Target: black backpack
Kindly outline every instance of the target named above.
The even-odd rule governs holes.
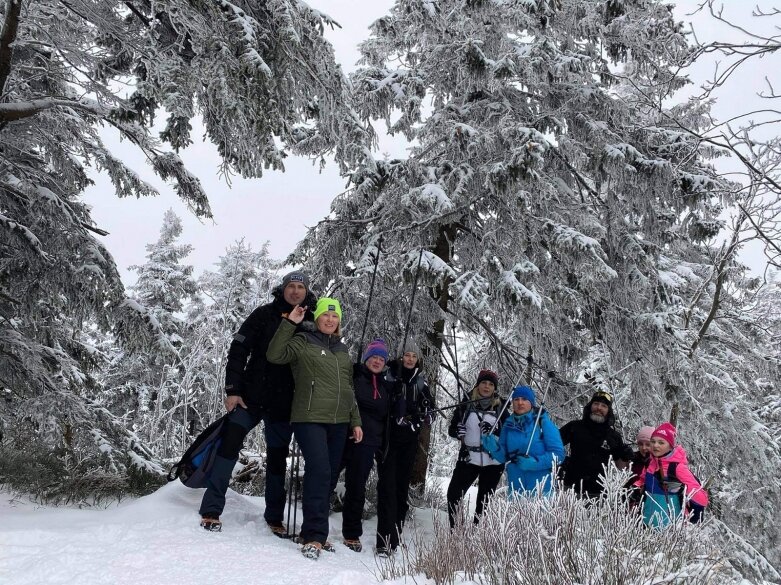
[[[690,519],[690,523],[698,523],[702,521],[704,516],[704,509],[698,506],[697,507],[687,506],[691,514]],[[672,462],[668,464],[667,477],[669,481],[674,481],[678,482],[677,473],[678,462]],[[682,488],[677,494],[681,504],[681,508],[683,509],[686,503],[684,501]],[[690,469],[691,473],[700,485],[702,485],[702,483],[695,473]]]
[[[210,425],[199,435],[177,463],[172,466],[167,478],[169,482],[178,478],[185,486],[192,488],[203,488],[210,474],[220,445],[222,441],[222,434],[228,416],[227,414]]]

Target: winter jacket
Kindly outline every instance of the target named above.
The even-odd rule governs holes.
[[[631,469],[632,477],[630,480],[630,484],[634,483],[643,476],[644,472],[650,461],[650,456],[645,457],[639,452],[635,452],[631,460]]]
[[[565,454],[559,431],[544,409],[540,415],[539,424],[535,426],[538,409],[534,409],[522,415],[512,414],[505,421],[498,439],[492,435],[482,437],[482,444],[485,449],[499,463],[507,462],[506,471],[511,494],[519,495],[525,492],[532,492],[540,486],[541,493],[548,494],[554,488],[553,468],[554,460],[557,464],[563,462]]]
[[[272,422],[289,421],[294,385],[293,376],[289,365],[281,365],[270,363],[266,356],[269,343],[283,318],[294,308],[283,299],[283,287],[279,286],[272,291],[273,301],[254,310],[235,334],[227,355],[225,391],[228,396],[240,395],[250,409],[259,412],[264,412]],[[313,308],[317,301],[312,293],[308,293],[302,304]],[[312,311],[306,311],[305,322],[313,321]]]
[[[463,423],[466,427],[466,434],[461,442],[458,460],[479,466],[494,465],[502,464],[490,456],[484,449],[482,445],[482,438],[486,431],[481,423],[485,422],[492,426],[499,419],[494,429],[494,434],[499,434],[508,415],[508,411],[502,408],[506,400],[498,396],[489,400],[494,404],[484,407],[478,402],[472,402],[470,395],[465,394],[461,404],[455,408],[448,429],[448,434],[453,438],[458,439],[458,426]]]
[[[633,455],[632,448],[625,444],[619,432],[614,429],[615,418],[611,405],[605,423],[596,423],[590,419],[591,401],[584,408],[582,419],[568,422],[559,430],[564,445],[570,445],[570,454],[565,460],[562,470],[564,484],[568,487],[574,487],[579,491],[584,492],[592,496],[601,493],[602,487],[599,482],[599,476],[604,474],[604,468],[612,457],[614,461],[619,459],[629,461]]]
[[[352,387],[352,362],[346,346],[335,336],[316,331],[296,332],[296,325],[287,319],[283,319],[270,343],[267,352],[268,361],[275,364],[290,364],[295,383],[290,422],[328,423],[332,424],[349,423],[350,427],[361,426],[361,421]]]
[[[363,443],[368,446],[378,448],[384,444],[391,403],[391,394],[394,388],[394,383],[388,380],[385,371],[375,375],[363,364],[355,364],[353,370],[353,384],[356,402],[357,402],[362,423],[363,437]]]
[[[677,496],[682,493],[687,501],[704,508],[708,505],[708,494],[689,468],[689,463],[686,457],[686,452],[680,445],[676,445],[674,449],[663,457],[652,457],[643,473],[635,482],[635,487],[641,487],[646,495],[653,494],[661,494],[665,496],[673,495]],[[675,470],[675,478],[670,478],[668,471],[672,462],[677,464]]]
[[[390,442],[396,444],[416,442],[421,430],[423,420],[427,412],[437,407],[432,396],[426,379],[419,367],[412,369],[404,368],[399,361],[394,360],[388,363],[387,374],[388,380],[395,384],[390,424]]]

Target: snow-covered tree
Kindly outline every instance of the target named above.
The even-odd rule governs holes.
[[[383,241],[372,313],[372,331],[400,341],[416,276],[423,290],[415,299],[411,330],[423,335],[432,379],[436,378],[449,319],[482,346],[480,366],[498,367],[505,390],[521,377],[529,349],[541,370],[557,370],[560,379],[549,392],[553,412],[564,419],[573,418],[594,388],[586,378],[616,389],[627,429],[665,419],[677,403],[684,439],[692,448],[703,476],[729,473],[741,498],[754,499],[751,469],[758,467],[776,478],[780,463],[771,443],[760,457],[745,452],[726,469],[719,461],[728,440],[766,445],[761,423],[751,412],[752,397],[743,397],[736,422],[714,430],[708,419],[744,387],[714,384],[730,367],[715,335],[726,307],[734,303],[724,288],[738,281],[732,242],[718,246],[724,195],[733,191],[707,161],[718,153],[680,127],[680,119],[693,128],[708,124],[708,103],[693,103],[653,109],[640,107],[650,94],[656,104],[666,104],[687,81],[671,67],[690,52],[682,26],[674,20],[670,7],[660,3],[569,0],[513,3],[399,0],[388,15],[373,23],[371,38],[362,44],[363,66],[354,76],[356,106],[363,119],[385,118],[389,131],[416,141],[408,160],[372,161],[352,175],[353,188],[333,201],[332,214],[311,231],[294,256],[347,301],[347,333],[357,340],[377,247]],[[617,382],[611,374],[639,357],[644,359]],[[731,525],[748,537],[752,532],[745,518]],[[544,387],[544,375],[535,377],[535,386]],[[773,479],[767,489],[777,494]]]
[[[193,266],[182,263],[191,252],[192,246],[179,243],[182,230],[181,219],[170,209],[164,215],[159,240],[147,246],[146,264],[131,267],[138,275],[136,283],[131,287],[131,297],[124,302],[149,323],[152,334],[126,341],[106,373],[104,382],[110,389],[107,399],[107,408],[131,421],[134,429],[152,445],[166,440],[159,428],[162,414],[167,408],[168,397],[178,391],[182,369],[180,354],[187,324],[184,316],[185,304],[197,294],[197,284],[192,275]]]
[[[191,143],[191,123],[198,116],[223,158],[223,172],[258,178],[265,168],[281,168],[288,152],[317,158],[333,154],[345,170],[361,158],[371,139],[348,104],[345,80],[322,33],[333,21],[299,0],[190,2],[183,0],[68,0],[3,0],[0,4],[0,386],[10,389],[10,401],[1,406],[7,437],[19,436],[19,421],[31,416],[37,421],[52,417],[47,433],[36,431],[42,444],[51,448],[67,440],[59,422],[69,413],[66,403],[88,410],[81,396],[86,374],[75,365],[83,323],[91,322],[104,330],[113,326],[124,343],[139,339],[143,330],[155,335],[156,322],[127,301],[113,258],[94,236],[103,234],[78,196],[89,184],[92,171],[107,173],[119,198],[157,195],[157,189],[143,180],[104,144],[99,129],[111,131],[143,153],[159,179],[172,182],[177,193],[198,216],[210,216],[206,194],[175,152]],[[150,131],[155,116],[164,110],[168,120],[158,137]]]

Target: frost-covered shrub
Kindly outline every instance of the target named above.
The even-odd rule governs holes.
[[[53,451],[46,445],[29,437],[24,446],[14,443],[0,445],[0,483],[14,492],[28,494],[39,502],[53,504],[100,505],[131,496],[140,496],[150,493],[160,487],[165,481],[164,476],[133,464],[128,458],[120,469],[105,466],[105,459],[90,457],[76,458],[72,454]]]
[[[444,514],[434,515],[434,536],[412,530],[412,543],[388,563],[378,562],[377,577],[388,578],[422,574],[438,584],[469,581],[487,585],[558,583],[603,583],[613,585],[656,583],[676,583],[690,585],[710,583],[739,583],[742,575],[729,559],[730,549],[722,549],[714,533],[721,529],[712,523],[694,525],[681,521],[663,530],[647,530],[638,514],[629,512],[621,485],[627,475],[611,472],[606,493],[597,501],[580,500],[571,490],[562,490],[548,498],[538,497],[510,501],[500,494],[493,498],[478,525],[461,520],[451,532]],[[764,578],[774,578],[768,564],[765,569],[771,572]]]

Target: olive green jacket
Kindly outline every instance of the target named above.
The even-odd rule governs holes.
[[[290,364],[295,383],[290,422],[330,423],[349,423],[351,428],[362,425],[355,398],[352,383],[352,364],[347,348],[338,338],[315,331],[296,332],[296,325],[284,318],[269,344],[266,356],[269,362],[276,364]]]

